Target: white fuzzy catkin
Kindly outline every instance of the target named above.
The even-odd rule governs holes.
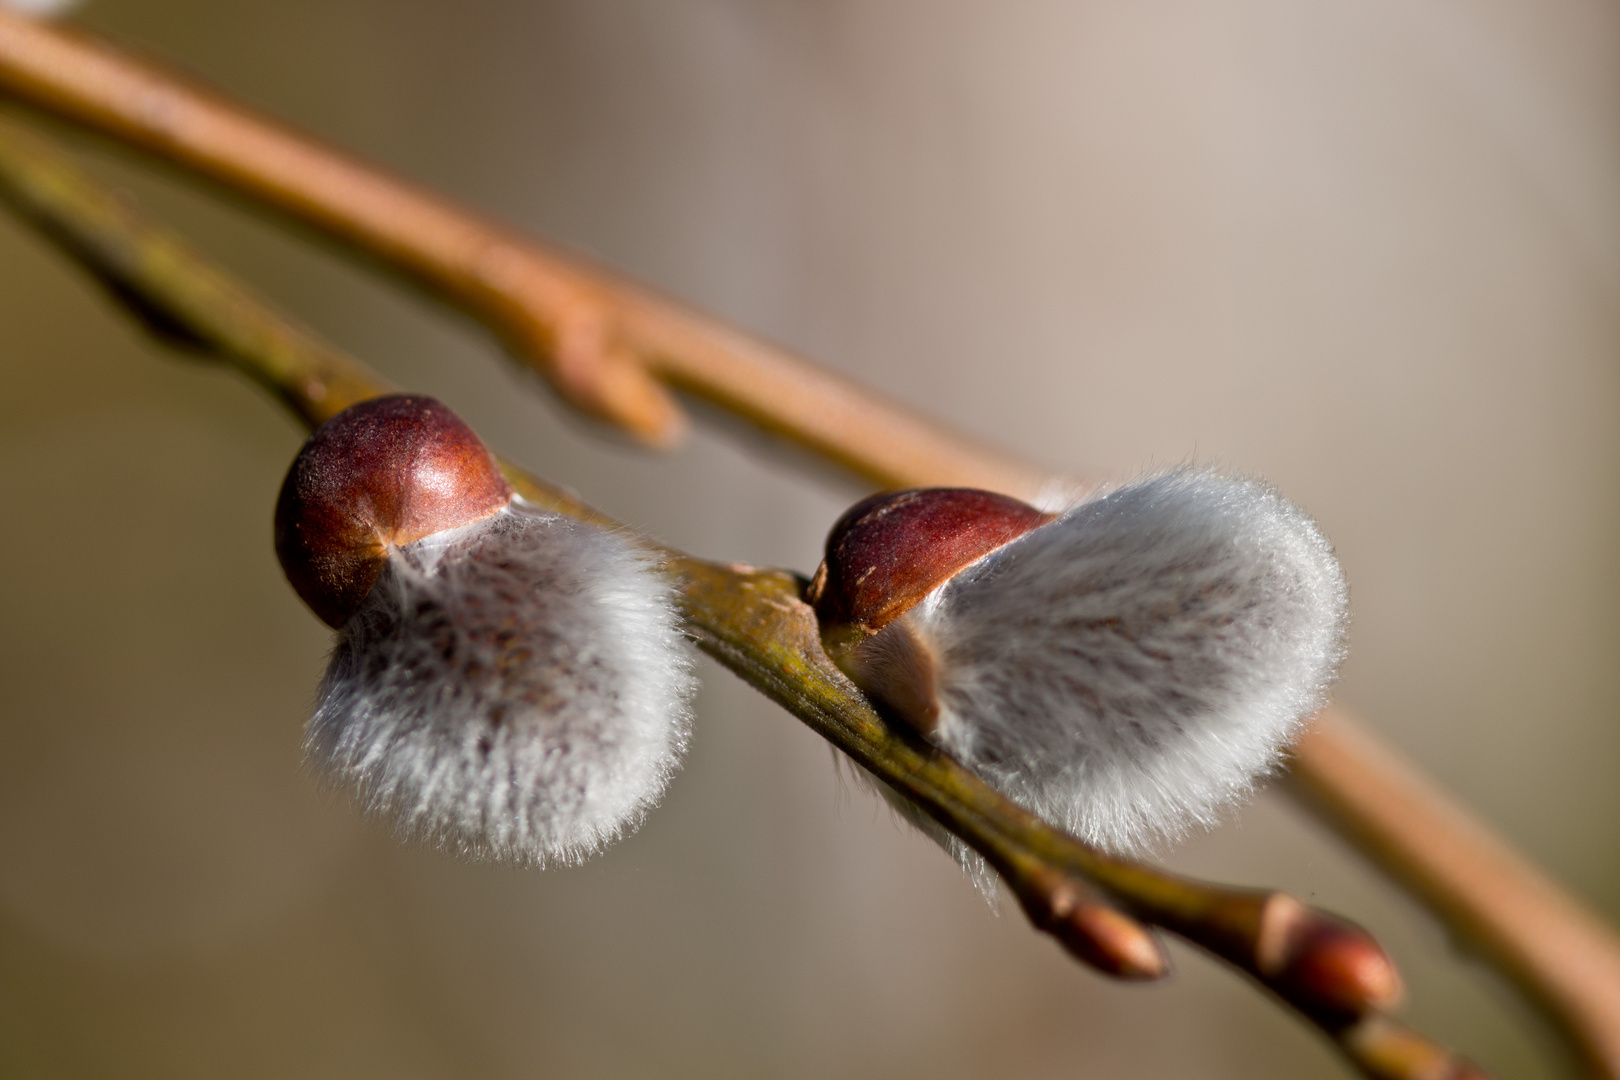
[[[397,549],[361,609],[344,625],[304,741],[311,764],[333,780],[357,787],[368,811],[392,820],[400,834],[466,855],[524,865],[577,862],[636,826],[660,796],[689,740],[692,679],[690,652],[677,626],[671,587],[635,546],[611,532],[517,504],[488,518]]]
[[[964,569],[903,617],[934,658],[941,713],[933,739],[1016,801],[1088,841],[1118,852],[1137,852],[1214,820],[1277,764],[1286,745],[1321,703],[1343,657],[1348,591],[1332,549],[1311,518],[1262,483],[1186,468],[1148,478],[1079,505]]]

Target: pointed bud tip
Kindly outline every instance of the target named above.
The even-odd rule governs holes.
[[[1106,903],[1093,887],[1047,866],[1030,874],[1018,888],[1019,901],[1034,926],[1054,936],[1071,955],[1104,973],[1123,980],[1144,981],[1165,977],[1169,971],[1169,960],[1161,944],[1149,928],[1134,917]]]
[[[1168,958],[1161,944],[1145,926],[1129,916],[1104,904],[1093,903],[1080,905],[1065,920],[1071,929],[1069,933],[1059,935],[1068,949],[1106,973],[1129,981],[1151,981],[1165,977],[1169,972]]]
[[[1276,893],[1266,901],[1256,945],[1256,965],[1260,974],[1321,1005],[1352,1014],[1391,1008],[1400,1002],[1404,989],[1398,970],[1375,939],[1359,926],[1305,905],[1287,894]]]
[[[1324,918],[1304,937],[1297,955],[1285,976],[1287,980],[1318,1000],[1354,1011],[1392,1008],[1402,999],[1404,988],[1398,970],[1377,942],[1358,926]]]

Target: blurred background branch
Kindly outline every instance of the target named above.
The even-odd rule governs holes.
[[[491,326],[570,403],[657,445],[670,441],[679,426],[675,405],[649,382],[662,377],[885,486],[964,485],[991,487],[1035,501],[1065,493],[1064,481],[990,453],[821,370],[550,251],[147,66],[42,24],[0,11],[0,86],[26,101],[156,154],[281,211],[412,277]],[[1341,708],[1302,741],[1293,768],[1332,824],[1532,994],[1569,1033],[1601,1074],[1620,1077],[1620,946],[1606,928],[1368,733]]]
[[[900,790],[985,857],[1016,896],[1034,924],[1054,936],[1080,960],[1118,978],[1158,978],[1167,972],[1164,957],[1146,931],[1109,901],[1212,952],[1248,975],[1320,1029],[1371,1080],[1462,1080],[1477,1075],[1470,1066],[1380,1013],[1400,998],[1400,980],[1374,941],[1357,928],[1281,893],[1225,888],[1167,874],[1095,851],[1037,820],[948,758],[894,732],[823,655],[813,613],[800,599],[804,580],[791,574],[714,565],[663,549],[681,585],[691,632],[711,655],[797,716],[881,780]],[[9,122],[0,122],[0,195],[84,266],[161,338],[222,358],[279,397],[311,428],[363,398],[389,392],[387,384],[364,366],[289,323],[181,244],[85,177],[45,143]],[[529,501],[572,517],[617,526],[568,494],[508,464],[513,483]]]
[[[946,483],[990,488],[1033,499],[1049,493],[1041,472],[992,452],[831,373],[524,238],[164,74],[62,31],[0,9],[0,84],[15,95],[191,168],[241,194],[250,195],[351,246],[469,312],[503,337],[518,358],[536,368],[569,404],[656,447],[680,439],[686,421],[661,381],[717,404],[886,488]]]
[[[915,292],[944,299],[929,302],[978,312],[977,322],[943,311],[921,321],[905,287],[871,288],[886,264],[833,258],[851,290],[894,298],[895,339],[853,337],[847,350],[815,321],[778,320],[746,287],[720,288],[730,278],[662,271],[656,229],[648,240],[649,207],[636,203],[632,169],[592,148],[631,145],[613,128],[590,128],[597,143],[585,144],[587,163],[614,166],[590,175],[574,153],[541,162],[539,169],[508,170],[506,175],[545,185],[558,210],[540,212],[548,230],[614,252],[614,260],[777,330],[824,356],[847,357],[866,376],[888,381],[891,391],[958,412],[981,431],[1001,431],[1055,461],[1091,458],[1109,462],[1108,473],[1139,464],[1150,456],[1185,453],[1188,445],[1213,447],[1277,478],[1321,513],[1344,553],[1358,587],[1357,663],[1351,667],[1346,693],[1355,700],[1376,705],[1387,730],[1400,732],[1401,743],[1417,751],[1590,894],[1607,896],[1609,864],[1581,830],[1612,819],[1608,802],[1583,777],[1602,772],[1607,759],[1602,727],[1576,739],[1569,725],[1595,709],[1609,715],[1592,676],[1578,666],[1588,650],[1604,656],[1604,624],[1581,613],[1600,610],[1609,578],[1582,554],[1608,522],[1605,500],[1565,498],[1571,491],[1612,490],[1601,478],[1611,457],[1598,427],[1579,418],[1605,415],[1613,403],[1612,379],[1581,367],[1587,355],[1606,357],[1603,370],[1612,370],[1612,351],[1605,353],[1613,294],[1604,277],[1612,252],[1605,216],[1593,212],[1604,187],[1606,142],[1572,137],[1606,131],[1601,109],[1580,116],[1564,107],[1590,90],[1592,101],[1604,101],[1600,29],[1578,30],[1578,18],[1571,4],[1535,21],[1536,33],[1517,36],[1512,50],[1501,49],[1506,27],[1514,24],[1505,10],[1490,15],[1436,18],[1432,26],[1394,17],[1391,11],[1348,20],[1355,24],[1350,34],[1335,32],[1331,51],[1309,35],[1322,30],[1319,18],[1302,14],[1245,21],[1241,4],[1223,8],[1220,23],[1200,22],[1199,45],[1181,39],[1172,25],[1121,17],[1085,24],[1086,40],[1032,29],[1039,23],[1030,13],[1009,17],[1002,36],[969,35],[973,41],[1001,41],[1029,56],[1029,41],[1063,42],[1062,50],[1082,49],[1094,35],[1099,50],[1121,50],[1142,65],[1141,79],[1171,88],[1162,99],[1136,95],[1127,70],[1093,62],[1078,67],[1094,74],[1099,87],[1127,86],[1125,98],[1114,92],[1083,96],[1107,103],[1105,112],[1148,119],[1141,130],[1165,133],[1163,145],[1148,138],[1148,149],[1176,154],[1182,132],[1174,123],[1186,118],[1186,135],[1214,129],[1223,140],[1237,137],[1230,163],[1235,174],[1178,167],[1144,170],[1140,146],[1103,131],[1067,132],[1052,144],[1124,148],[1113,155],[1121,183],[1135,182],[1152,217],[1130,218],[1134,205],[1110,188],[1113,167],[1080,173],[1088,185],[1077,190],[1089,209],[1062,211],[1029,234],[1031,244],[1048,233],[1070,245],[1078,234],[1087,253],[1086,263],[1108,263],[1110,275],[1094,280],[1083,266],[1065,277],[1069,264],[1025,243],[1037,260],[1029,268],[1046,276],[1032,279],[995,257],[1006,252],[978,240],[971,219],[948,218],[951,241],[925,281],[918,279]],[[951,355],[951,334],[963,335],[959,352],[981,360],[996,355],[999,369],[1036,359],[1049,327],[1041,321],[1041,289],[1112,299],[1107,310],[1083,299],[1072,321],[1085,324],[1068,344],[1049,343],[1062,357],[1076,352],[1110,358],[1106,364],[1051,369],[1038,381],[1054,390],[1043,401],[1028,402],[1026,393],[1012,406],[1000,402],[993,381],[969,382],[943,367],[932,376],[934,358]],[[284,103],[276,110],[295,114],[325,131],[350,131],[342,140],[367,147],[392,146],[396,165],[402,142],[370,142],[375,126],[356,126],[355,118],[371,105],[346,99],[333,113],[324,112],[328,92],[298,68],[298,85],[311,88],[278,100],[279,57],[264,70],[255,69],[255,52],[227,37],[217,60],[193,49],[192,62],[251,89],[250,97]],[[902,67],[891,85],[939,87],[953,72],[982,82],[949,86],[945,89],[999,116],[1043,116],[1038,102],[985,97],[1017,87],[1017,80],[988,73],[992,57],[1013,55],[975,51],[977,69],[953,53],[949,18],[935,21],[916,55],[946,55],[940,80]],[[489,26],[475,34],[458,19],[435,24],[426,9],[400,14],[397,27],[438,26],[422,39],[433,58],[434,99],[453,88],[455,77],[476,83],[482,72],[500,70],[485,48]],[[600,73],[604,85],[627,82],[631,72],[611,57],[621,50],[620,30],[635,35],[635,19],[607,33],[592,20],[558,23],[551,15],[534,16],[530,39],[565,42],[604,63]],[[326,53],[295,52],[300,64],[323,64],[325,82],[342,83],[353,59],[365,50],[340,47],[339,42],[362,43],[382,56],[409,55],[409,47],[385,36],[356,36],[365,19],[326,23],[332,34]],[[1143,232],[1167,212],[1167,265],[1198,267],[1215,252],[1236,261],[1238,292],[1219,293],[1207,311],[1197,305],[1210,288],[1227,279],[1167,276],[1154,260],[1156,233]],[[1191,190],[1206,192],[1211,213],[1258,214],[1241,218],[1245,243],[1221,248],[1221,236],[1176,201],[1176,192],[1129,180],[1130,176],[1180,176]],[[615,239],[611,228],[592,233],[589,221],[576,226],[565,215],[588,205],[556,178],[573,169],[605,189],[601,201],[616,216],[628,214],[627,234],[635,234],[642,246]],[[710,262],[736,266],[736,237],[713,228],[735,210],[750,224],[765,220],[744,205],[693,213],[710,231],[695,235],[671,265],[686,266],[690,257],[718,244]],[[922,175],[903,172],[900,186],[919,209],[949,205],[941,200],[971,194],[975,182],[1006,197],[995,172],[937,170],[939,176],[961,176],[960,187],[934,190]],[[907,201],[889,208],[901,233],[864,218],[871,243],[844,246],[868,258],[888,258],[882,245],[904,243],[904,228],[915,228],[923,213],[909,214]],[[1198,66],[1240,31],[1263,31],[1246,37],[1241,77]],[[106,8],[112,20],[140,27],[135,39],[189,42],[188,32],[175,34],[183,24],[119,16],[116,6]],[[1374,55],[1389,61],[1379,61],[1380,85],[1387,98],[1357,99],[1353,107],[1327,95],[1345,88],[1362,93],[1359,73]],[[1298,120],[1314,129],[1323,106],[1343,110],[1350,123],[1335,123],[1333,145],[1299,141]],[[426,108],[413,111],[413,124],[439,133],[440,146],[466,147],[452,135],[463,122]],[[791,38],[776,39],[777,24],[709,23],[710,28],[745,25],[751,47],[765,48],[764,56]],[[554,58],[536,68],[555,81],[594,88],[596,74],[572,71]],[[885,351],[902,354],[913,347],[928,356],[930,371],[876,366]],[[1022,133],[992,144],[1011,150],[1021,178],[1045,175],[1030,167]],[[437,183],[463,183],[439,168],[438,161],[459,160],[458,151],[411,163],[410,171],[438,176]],[[1201,87],[1215,86],[1215,112],[1188,119],[1175,111],[1182,100],[1208,100]],[[1281,827],[1271,824],[1265,804],[1245,816],[1252,845]],[[1494,501],[1504,488],[1515,492],[1513,514],[1504,516],[1493,500],[1488,510],[1468,510],[1487,485]],[[998,215],[1004,226],[996,235],[1018,237],[1022,218],[971,198],[964,205]],[[1300,47],[1317,59],[1308,72],[1268,66],[1268,56],[1296,55]],[[423,350],[401,333],[389,337],[388,354],[407,364]],[[1143,327],[1135,332],[1131,307],[1132,288],[1155,294]],[[705,144],[666,147],[656,162],[702,160]],[[896,100],[877,84],[862,84],[850,91],[851,101],[887,101],[892,114]],[[1516,188],[1491,171],[1492,153],[1510,166],[1531,163]],[[1533,553],[1528,571],[1509,569],[1485,560],[1504,551]],[[1242,142],[1242,137],[1292,138],[1286,159],[1264,157],[1268,145]],[[1028,290],[1037,281],[1030,303],[1013,301],[998,291],[996,274]],[[972,400],[957,406],[944,405],[950,380],[979,388]],[[1586,72],[1578,88],[1574,76],[1545,78],[1550,68],[1535,69],[1548,55],[1569,60],[1560,71]],[[982,253],[975,270],[946,271],[957,248]],[[1040,53],[1017,70],[1056,80],[1048,62],[1057,56]],[[1557,609],[1572,628],[1586,627],[1585,646],[1547,623]],[[1287,359],[1272,382],[1260,360],[1242,360],[1248,349],[1261,359],[1278,352]],[[660,176],[654,186],[668,193],[671,206],[692,193],[688,176],[686,189]],[[894,44],[897,29],[862,20],[862,33]],[[1266,79],[1295,88],[1276,96],[1230,101],[1220,93],[1275,94]],[[1094,222],[1125,208],[1119,234],[1098,232]],[[1462,337],[1448,337],[1452,319],[1480,328],[1465,349]],[[661,37],[655,55],[684,56],[680,37]],[[1268,329],[1260,336],[1250,325],[1235,322],[1230,328],[1218,318],[1253,318],[1263,312]],[[598,89],[593,107],[610,119],[630,115],[622,105],[604,104]],[[805,308],[842,296],[838,289],[808,290]],[[623,497],[622,505],[661,515],[656,499]],[[988,318],[1005,352],[971,330]],[[1495,414],[1486,388],[1496,386],[1513,407]],[[765,98],[755,108],[761,118],[782,115],[784,105]],[[556,123],[548,112],[540,122],[541,144],[550,148]],[[1313,206],[1332,206],[1344,225],[1311,217]],[[1530,714],[1538,718],[1534,729],[1515,733],[1508,720]],[[1489,604],[1471,599],[1480,580],[1494,580]],[[807,565],[808,553],[772,556],[768,561]],[[1249,127],[1231,127],[1231,117],[1218,108],[1242,109]],[[1313,170],[1333,161],[1341,171],[1325,183]],[[963,146],[984,145],[984,132],[968,126]],[[817,20],[784,21],[781,34],[796,33]],[[1085,108],[1079,97],[1058,100],[1048,110]],[[1437,112],[1433,100],[1460,101],[1457,114]],[[1288,100],[1299,115],[1266,110],[1272,101]],[[508,148],[524,144],[497,134],[494,118],[481,121]],[[1414,443],[1408,422],[1421,417],[1420,429],[1431,433]],[[508,423],[507,443],[534,438]],[[1512,746],[1510,776],[1501,775],[1501,752]],[[543,444],[546,452],[576,453],[554,439]],[[524,108],[555,99],[544,93],[527,95]],[[1061,415],[1066,436],[1042,435]],[[1421,199],[1443,191],[1443,209],[1429,207]],[[1184,356],[1189,363],[1156,360],[1157,350]],[[828,320],[848,322],[856,309],[842,307]],[[507,214],[532,204],[506,195]],[[1264,210],[1245,209],[1240,197],[1259,197]],[[1382,552],[1379,529],[1401,541]],[[1492,1025],[1483,1037],[1500,1041],[1506,1025]],[[1269,278],[1265,258],[1290,268]],[[810,190],[826,192],[826,182],[807,173]],[[1319,280],[1333,295],[1316,296],[1307,285]],[[1419,602],[1449,595],[1447,605],[1422,607]],[[1534,373],[1514,359],[1515,355],[1536,358]],[[1475,36],[1442,36],[1438,30],[1464,29]],[[1274,410],[1281,403],[1299,411],[1296,419]],[[1573,40],[1590,47],[1585,54],[1566,51]],[[741,263],[749,274],[775,262]],[[1476,1016],[1484,1006],[1475,1002],[1457,1009]],[[1456,403],[1451,413],[1434,394],[1447,387],[1444,399]],[[712,443],[699,442],[698,453],[713,459]],[[1030,385],[1030,375],[1007,376],[1014,385]],[[1571,156],[1571,147],[1590,147],[1590,157]],[[1207,356],[1217,361],[1201,374],[1197,361]],[[1444,551],[1443,563],[1431,566],[1430,551]],[[699,550],[716,550],[713,542],[684,544]],[[1057,176],[1073,178],[1056,156]],[[391,10],[376,25],[396,26]],[[760,127],[750,136],[770,149]],[[1312,260],[1309,244],[1320,244],[1320,260]],[[1551,239],[1558,228],[1567,228],[1566,241]],[[1556,534],[1535,522],[1559,522]],[[1032,198],[1027,205],[1049,207],[1057,204]],[[871,130],[886,139],[877,116]],[[1479,465],[1478,475],[1492,480],[1476,482],[1469,474]],[[816,38],[792,37],[795,48]],[[815,64],[830,63],[829,55],[815,54]],[[883,178],[866,174],[882,193]],[[931,145],[918,133],[915,150]],[[1320,358],[1302,368],[1301,355]],[[796,79],[792,65],[775,66]],[[813,141],[814,125],[799,125]],[[1176,320],[1165,322],[1164,311],[1177,311]],[[1299,251],[1286,230],[1297,230]],[[900,147],[881,160],[897,161]],[[1207,352],[1199,334],[1211,334]],[[663,75],[638,73],[655,82]],[[421,373],[404,380],[419,385]],[[1331,867],[1329,848],[1320,857]],[[485,102],[489,116],[501,111]],[[14,298],[36,294],[12,290]],[[516,149],[501,158],[523,157]],[[1298,266],[1310,266],[1310,273],[1298,273]]]

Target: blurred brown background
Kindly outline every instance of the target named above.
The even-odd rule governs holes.
[[[976,433],[1054,465],[1114,476],[1190,459],[1266,475],[1318,516],[1339,547],[1355,593],[1352,656],[1339,694],[1599,910],[1620,917],[1617,501],[1620,460],[1620,8],[1610,0],[1087,2],[744,0],[276,0],[91,0],[83,23],[183,66],[276,115],[803,351]],[[580,869],[518,874],[401,849],[300,773],[298,736],[329,638],[281,581],[269,546],[269,508],[300,434],[257,390],[155,347],[46,244],[5,217],[0,222],[0,1073],[8,1077],[1338,1077],[1331,1053],[1246,984],[1185,949],[1169,986],[1122,988],[1077,969],[1012,911],[993,917],[947,859],[838,777],[819,739],[709,663],[693,752],[664,805],[638,835]],[[824,529],[858,491],[706,427],[676,456],[650,458],[566,416],[476,328],[218,199],[80,138],[88,161],[300,317],[409,386],[441,395],[504,451],[667,540],[704,555],[812,569]],[[1370,924],[1410,977],[1409,1020],[1513,1078],[1570,1075],[1555,1043],[1507,989],[1449,947],[1440,929],[1280,794],[1172,855],[1173,865],[1231,881],[1280,884]]]

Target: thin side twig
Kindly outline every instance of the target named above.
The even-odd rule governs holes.
[[[1019,808],[953,760],[890,728],[822,652],[813,612],[801,599],[805,580],[791,573],[713,564],[660,547],[681,588],[688,629],[703,648],[983,854],[1016,894],[1030,919],[1078,958],[1118,977],[1154,977],[1165,972],[1161,949],[1142,924],[1161,926],[1234,965],[1326,1035],[1364,1075],[1381,1080],[1461,1080],[1481,1073],[1381,1013],[1401,992],[1397,975],[1378,945],[1361,929],[1281,893],[1210,885],[1100,853]],[[291,323],[79,172],[41,140],[10,123],[0,123],[0,196],[88,268],[151,327],[232,363],[314,425],[350,403],[389,389],[373,372]],[[575,498],[512,466],[504,466],[525,498],[584,520],[606,521]]]
[[[546,375],[563,399],[656,445],[673,439],[683,420],[660,382],[706,399],[882,487],[953,485],[984,487],[1039,502],[1074,485],[967,440],[827,371],[494,224],[116,50],[0,9],[0,91],[156,154],[321,230],[460,306],[501,334],[515,354]],[[1361,753],[1378,740],[1341,707],[1299,742],[1292,771],[1311,808],[1516,983],[1565,1031],[1596,1075],[1620,1080],[1620,944],[1609,929],[1390,748]]]
[[[656,445],[674,439],[684,421],[659,381],[706,399],[883,487],[954,485],[986,487],[1036,501],[1069,485],[1029,465],[990,451],[817,367],[480,218],[108,47],[0,9],[0,88],[34,105],[155,153],[322,230],[445,297],[495,329],[517,355],[545,374],[565,400]],[[1525,990],[1569,1036],[1596,1075],[1620,1079],[1620,945],[1605,926],[1386,746],[1376,756],[1356,755],[1374,737],[1340,708],[1299,744],[1293,769],[1301,787],[1316,794],[1306,803]],[[1393,800],[1408,809],[1399,819],[1379,813]],[[1487,878],[1461,868],[1488,865]]]
[[[495,329],[518,357],[546,375],[563,399],[656,445],[673,439],[684,421],[658,380],[708,400],[883,487],[954,485],[985,487],[1038,501],[1069,484],[959,436],[824,370],[489,222],[115,50],[0,9],[0,88],[34,105],[155,153],[323,231],[443,296]],[[1340,708],[1297,747],[1294,769],[1300,787],[1315,793],[1306,803],[1526,991],[1570,1037],[1595,1074],[1620,1080],[1620,947],[1610,930],[1386,746],[1372,757],[1355,752],[1376,740],[1352,715]],[[1396,791],[1405,817],[1380,815]],[[1490,866],[1488,880],[1460,868]],[[1376,772],[1381,761],[1396,766],[1389,776]]]
[[[1342,706],[1329,706],[1317,719],[1312,735],[1295,746],[1289,785],[1313,810],[1378,858],[1451,928],[1462,946],[1474,949],[1526,991],[1578,1049],[1590,1074],[1605,1077],[1620,1075],[1620,946],[1609,926],[1423,777]]]

